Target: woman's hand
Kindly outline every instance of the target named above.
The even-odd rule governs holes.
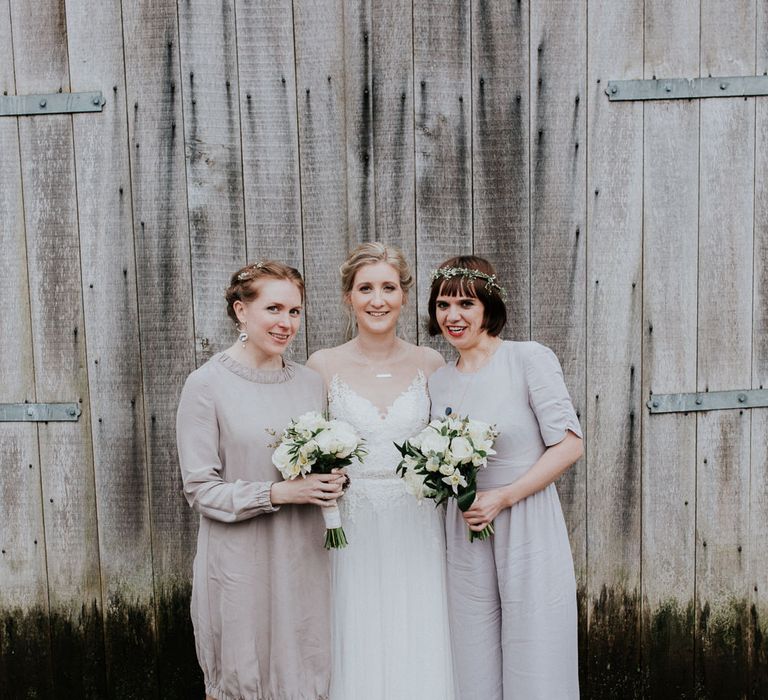
[[[491,490],[477,492],[476,497],[472,505],[467,511],[463,513],[463,518],[467,523],[470,530],[478,532],[482,530],[493,521],[500,511],[509,506],[503,489],[489,489]]]
[[[321,506],[332,505],[342,494],[345,475],[341,473],[336,472],[329,474],[310,474],[303,478],[274,482],[270,490],[270,499],[273,505],[279,505],[292,503],[297,504],[313,504]]]

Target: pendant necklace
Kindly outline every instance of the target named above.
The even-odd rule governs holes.
[[[471,373],[469,378],[465,385],[464,390],[455,406],[450,405],[450,402],[445,408],[445,415],[450,416],[456,414],[461,407],[468,392],[469,388],[473,383],[477,375],[488,363],[495,353],[498,348],[498,343],[487,353],[483,359],[483,361],[475,371]],[[458,359],[456,365],[456,370],[458,373]]]
[[[373,364],[370,360],[360,348],[359,345],[359,339],[356,344],[357,346],[357,351],[360,356],[364,361],[370,371],[374,373],[375,378],[382,379],[388,379],[393,377],[392,372],[386,372],[382,371],[378,372],[374,369]],[[385,361],[387,361],[391,358],[388,356]]]

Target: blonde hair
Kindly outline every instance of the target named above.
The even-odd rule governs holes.
[[[350,253],[340,268],[342,294],[345,301],[353,289],[355,277],[359,270],[366,266],[383,262],[392,266],[398,273],[400,286],[405,296],[413,284],[413,275],[402,251],[398,248],[379,241],[362,243]],[[354,315],[347,304],[347,309],[349,316],[347,328],[347,339],[351,338],[354,333],[355,322]]]
[[[294,283],[300,292],[303,304],[305,296],[305,287],[303,279],[299,271],[294,268],[279,262],[268,260],[250,264],[238,270],[232,274],[229,287],[225,291],[225,296],[227,303],[227,314],[237,326],[238,319],[233,307],[235,300],[247,303],[257,299],[259,291],[257,283],[266,278],[290,281]]]

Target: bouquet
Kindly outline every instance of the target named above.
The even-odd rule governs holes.
[[[396,470],[406,483],[406,489],[420,500],[425,497],[435,500],[438,506],[450,497],[456,498],[459,509],[464,512],[470,508],[476,497],[476,477],[478,468],[487,467],[487,456],[495,454],[492,443],[499,434],[495,427],[483,422],[459,416],[452,416],[433,420],[424,430],[401,445],[395,445],[403,457]],[[469,531],[469,540],[486,539],[494,532],[493,524],[489,523],[481,532]]]
[[[337,420],[327,420],[319,412],[309,412],[293,420],[283,431],[272,458],[272,462],[286,480],[291,480],[310,473],[328,474],[334,469],[349,465],[354,458],[360,459],[367,454],[363,440],[348,423]],[[343,530],[338,506],[334,503],[322,508],[323,517],[326,526],[325,549],[340,548],[347,545],[346,535]]]

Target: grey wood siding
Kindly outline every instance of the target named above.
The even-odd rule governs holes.
[[[644,404],[651,394],[766,388],[768,379],[768,97],[658,102],[609,102],[604,92],[608,79],[765,74],[768,69],[768,0],[452,0],[438,3],[401,0],[39,0],[0,0],[0,91],[7,95],[101,90],[106,101],[102,113],[0,118],[0,402],[78,401],[83,411],[77,423],[0,423],[0,696],[186,698],[202,694],[187,607],[198,520],[182,497],[175,445],[175,409],[187,374],[235,339],[222,296],[231,273],[245,263],[274,257],[302,269],[307,282],[307,318],[289,354],[295,360],[345,339],[337,269],[351,247],[374,238],[401,246],[412,264],[416,281],[401,321],[402,336],[451,354],[446,342],[425,332],[429,273],[443,258],[472,251],[493,260],[509,293],[508,338],[541,341],[557,352],[586,435],[586,456],[557,483],[571,538],[579,594],[582,697],[767,697],[768,676],[768,408],[651,415]]]

